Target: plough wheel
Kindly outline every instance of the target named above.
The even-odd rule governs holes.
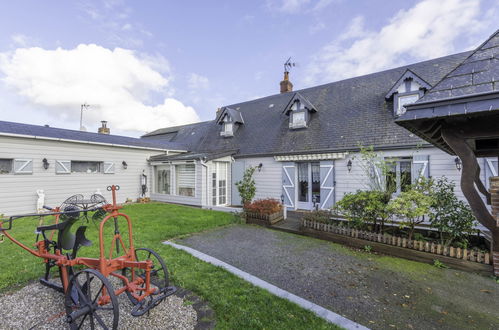
[[[73,276],[70,281],[65,297],[65,303],[67,319],[71,329],[118,329],[119,311],[118,301],[113,288],[109,281],[99,272],[93,269],[84,269]]]
[[[139,248],[135,250],[135,256],[137,261],[151,260],[153,263],[153,267],[150,274],[150,284],[152,288],[157,288],[156,293],[149,297],[153,298],[156,295],[163,293],[168,286],[169,282],[168,271],[165,263],[161,256],[151,249],[145,248]],[[146,270],[142,269],[134,268],[134,278],[141,277],[145,281],[146,275]],[[125,268],[123,271],[123,275],[127,277],[131,282],[132,278],[132,268]],[[136,305],[139,301],[133,296],[131,292],[125,291],[132,304]],[[145,282],[141,286],[141,288],[145,288]],[[140,291],[136,294],[141,295],[143,291]]]

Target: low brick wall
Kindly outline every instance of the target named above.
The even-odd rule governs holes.
[[[496,219],[496,225],[499,226],[499,176],[490,178],[490,184],[491,202],[492,214]],[[499,242],[492,242],[494,248],[492,252],[492,258],[494,269],[494,275],[499,277],[499,251],[493,251],[498,249]]]

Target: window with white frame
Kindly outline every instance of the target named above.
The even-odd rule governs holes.
[[[102,162],[94,161],[71,161],[71,173],[98,173],[102,172]]]
[[[402,95],[397,96],[398,103],[396,111],[396,116],[400,116],[406,112],[406,110],[405,106],[409,104],[411,104],[415,102],[419,99],[419,95],[417,92],[416,94]]]
[[[224,122],[224,129],[225,135],[231,135],[233,132],[233,123],[226,122],[225,124]]]
[[[296,99],[290,109],[291,110],[290,127],[293,128],[297,128],[306,127],[306,110],[303,103]]]
[[[171,194],[171,182],[172,178],[171,173],[171,166],[169,165],[162,165],[160,166],[156,166],[156,171],[155,175],[156,179],[156,192],[162,194]]]
[[[11,159],[0,159],[0,174],[8,174],[12,172],[12,164],[13,160]]]
[[[176,194],[182,196],[195,197],[195,164],[179,164],[175,166],[175,176]]]
[[[398,194],[405,191],[409,190],[412,183],[412,157],[402,157],[398,158],[387,158],[388,167],[386,175],[386,188],[388,192]]]
[[[213,162],[212,183],[212,205],[223,205],[227,204],[227,193],[228,187],[227,189],[228,177],[228,162]]]

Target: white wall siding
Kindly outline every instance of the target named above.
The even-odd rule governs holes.
[[[254,174],[254,178],[256,185],[256,190],[255,199],[274,198],[280,200],[282,192],[282,163],[275,161],[273,157],[261,157],[259,158],[244,158],[235,160],[238,162],[244,162],[244,167],[246,168],[258,166],[261,162],[262,166],[261,171],[256,170]]]
[[[135,200],[140,194],[140,175],[144,169],[149,180],[148,187],[150,191],[152,181],[147,160],[150,156],[161,153],[160,151],[138,149],[132,148],[105,146],[77,143],[10,137],[0,137],[0,158],[20,158],[33,159],[33,174],[6,174],[0,175],[0,214],[11,215],[32,212],[36,211],[36,205],[37,197],[36,190],[43,189],[46,195],[45,204],[54,207],[59,205],[67,198],[75,194],[82,194],[87,197],[99,189],[108,200],[112,197],[106,189],[107,186],[114,184],[121,188],[117,195],[119,202],[124,202],[128,198]],[[85,173],[55,174],[55,160],[70,160],[114,162],[115,166],[115,174],[94,173],[90,174]],[[46,171],[42,165],[42,158],[47,158],[50,165]],[[121,166],[123,161],[127,162],[128,166],[126,170]]]

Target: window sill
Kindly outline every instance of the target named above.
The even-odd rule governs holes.
[[[233,132],[228,132],[222,131],[221,133],[220,131],[220,136],[225,137],[232,137],[234,135]]]

